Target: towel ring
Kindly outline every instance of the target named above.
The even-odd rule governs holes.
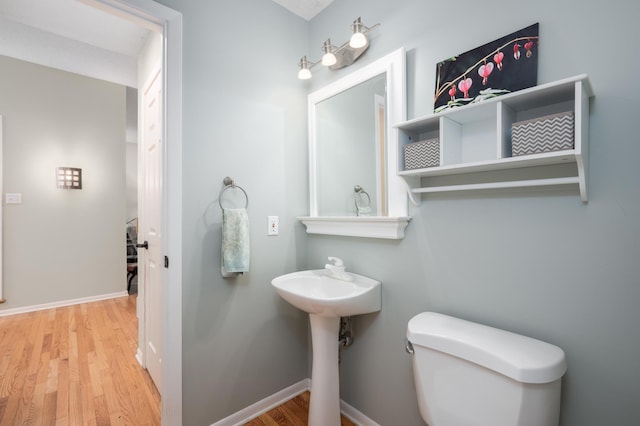
[[[223,183],[224,187],[221,190],[219,194],[218,199],[220,207],[224,210],[225,209],[222,205],[222,196],[225,191],[231,188],[236,189],[240,189],[243,193],[246,199],[244,208],[248,208],[248,196],[246,192],[243,188],[238,185],[236,185],[232,179],[228,176],[223,179]]]
[[[371,202],[371,199],[368,193],[359,185],[355,185],[354,190],[356,194],[356,196],[354,200],[356,208],[369,207]],[[367,197],[366,204],[364,202],[363,205],[359,205],[358,202],[358,196],[363,196],[363,195]]]

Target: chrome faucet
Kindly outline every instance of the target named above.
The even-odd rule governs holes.
[[[325,268],[329,273],[328,275],[336,279],[346,281],[352,281],[354,277],[345,270],[344,262],[340,258],[329,256],[328,259],[331,263],[325,264]]]

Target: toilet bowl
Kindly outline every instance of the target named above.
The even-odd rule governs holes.
[[[561,378],[567,369],[564,352],[556,346],[531,338],[464,320],[432,312],[426,312],[417,315],[409,321],[407,332],[407,349],[412,355],[413,369],[419,408],[422,417],[429,426],[557,426],[559,421],[561,385]]]

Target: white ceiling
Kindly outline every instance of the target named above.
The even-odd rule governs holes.
[[[148,30],[77,0],[0,0],[0,15],[15,22],[66,38],[79,41],[99,48],[129,56],[137,56],[148,34]]]
[[[96,0],[0,0],[0,55],[8,56],[137,88],[137,57],[147,38],[150,30],[91,6]],[[334,0],[272,0],[308,21]]]
[[[308,21],[311,19],[329,5],[334,0],[272,0],[276,3],[279,4],[292,12]]]

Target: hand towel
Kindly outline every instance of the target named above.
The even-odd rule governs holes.
[[[371,214],[371,209],[369,206],[365,206],[361,207],[360,206],[356,206],[357,210],[357,216],[370,216]]]
[[[232,209],[226,208],[223,212],[222,237],[221,260],[221,272],[223,277],[231,277],[249,271],[250,256],[249,222],[247,212],[245,208]]]

